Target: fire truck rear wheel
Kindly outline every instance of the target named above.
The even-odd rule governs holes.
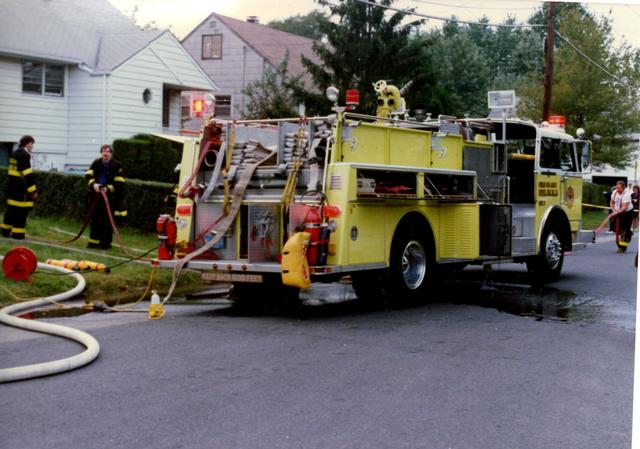
[[[432,246],[424,234],[414,226],[398,229],[392,245],[388,288],[394,300],[407,301],[412,302],[418,300],[425,299],[427,295],[427,289],[431,280],[434,267]]]
[[[535,277],[534,281],[545,283],[553,282],[559,279],[563,264],[564,258],[564,251],[562,243],[554,226],[550,226],[545,229],[542,237],[540,251],[538,255],[531,258],[527,263],[528,271]]]

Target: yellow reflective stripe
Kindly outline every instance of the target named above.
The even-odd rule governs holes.
[[[12,234],[25,233],[26,231],[26,229],[24,228],[18,228],[14,227],[12,230]]]
[[[21,176],[19,171],[10,169],[9,171],[8,169],[8,175],[12,176],[16,176],[20,177]]]
[[[89,186],[93,183],[95,182],[95,178],[94,180],[93,178],[89,180],[88,183]]]
[[[5,223],[0,223],[0,229],[12,229],[12,226],[11,225],[3,224]]]
[[[127,211],[115,211],[115,216],[127,216]]]
[[[21,207],[33,207],[34,203],[31,201],[18,201],[11,199],[7,199],[7,204],[12,206]]]
[[[119,176],[115,176],[117,177],[114,177],[114,181],[117,182],[124,182],[124,177]]]
[[[36,191],[36,189],[37,189],[35,185],[33,185],[28,188],[27,187],[27,191],[31,193],[32,192]]]
[[[89,242],[89,243],[98,244],[100,243],[100,240],[92,239],[90,237]]]
[[[85,172],[85,176],[92,176],[94,175],[94,171],[91,169],[90,169]]]
[[[32,168],[28,168],[24,170],[23,169],[22,174],[25,176],[32,173],[33,172]]]
[[[626,247],[629,246],[629,242],[621,241],[619,241],[618,244],[620,246]]]
[[[109,184],[108,183],[107,187],[111,192],[115,192],[113,191],[115,190],[113,185]]]

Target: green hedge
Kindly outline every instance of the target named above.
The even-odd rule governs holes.
[[[603,192],[610,191],[612,187],[604,185],[595,184],[588,182],[583,182],[583,203],[591,204],[595,205],[608,206],[605,201],[604,197]]]
[[[173,179],[174,170],[176,165],[180,162],[181,155],[179,150],[173,146],[172,142],[149,135],[140,134],[135,136],[131,139],[117,139],[113,141],[114,158],[123,164],[125,177],[131,179],[135,179],[161,182]]]
[[[87,188],[84,176],[57,172],[34,171],[39,196],[32,214],[40,216],[64,216],[81,221],[87,209]],[[145,231],[152,231],[155,227],[155,223],[159,214],[169,212],[164,204],[163,200],[173,189],[173,184],[134,180],[125,177],[125,191],[128,214],[124,226],[131,227]],[[0,167],[0,203],[3,208],[6,200],[7,170],[5,167]]]

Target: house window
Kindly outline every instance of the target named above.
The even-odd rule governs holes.
[[[7,167],[9,158],[12,152],[14,147],[14,143],[10,142],[0,142],[0,167]]]
[[[165,87],[163,90],[162,116],[163,127],[170,127],[170,108],[171,90]]]
[[[215,113],[216,117],[231,117],[231,95],[215,95]]]
[[[211,35],[202,35],[202,59],[222,59],[222,34],[213,34]]]
[[[64,66],[34,61],[23,61],[23,92],[56,96],[64,96]]]

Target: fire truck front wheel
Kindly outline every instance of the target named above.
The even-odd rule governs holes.
[[[547,227],[542,236],[540,251],[538,255],[533,257],[527,261],[527,266],[528,270],[534,278],[534,282],[539,282],[546,283],[553,282],[559,279],[563,264],[564,258],[564,249],[558,233],[554,227]]]

